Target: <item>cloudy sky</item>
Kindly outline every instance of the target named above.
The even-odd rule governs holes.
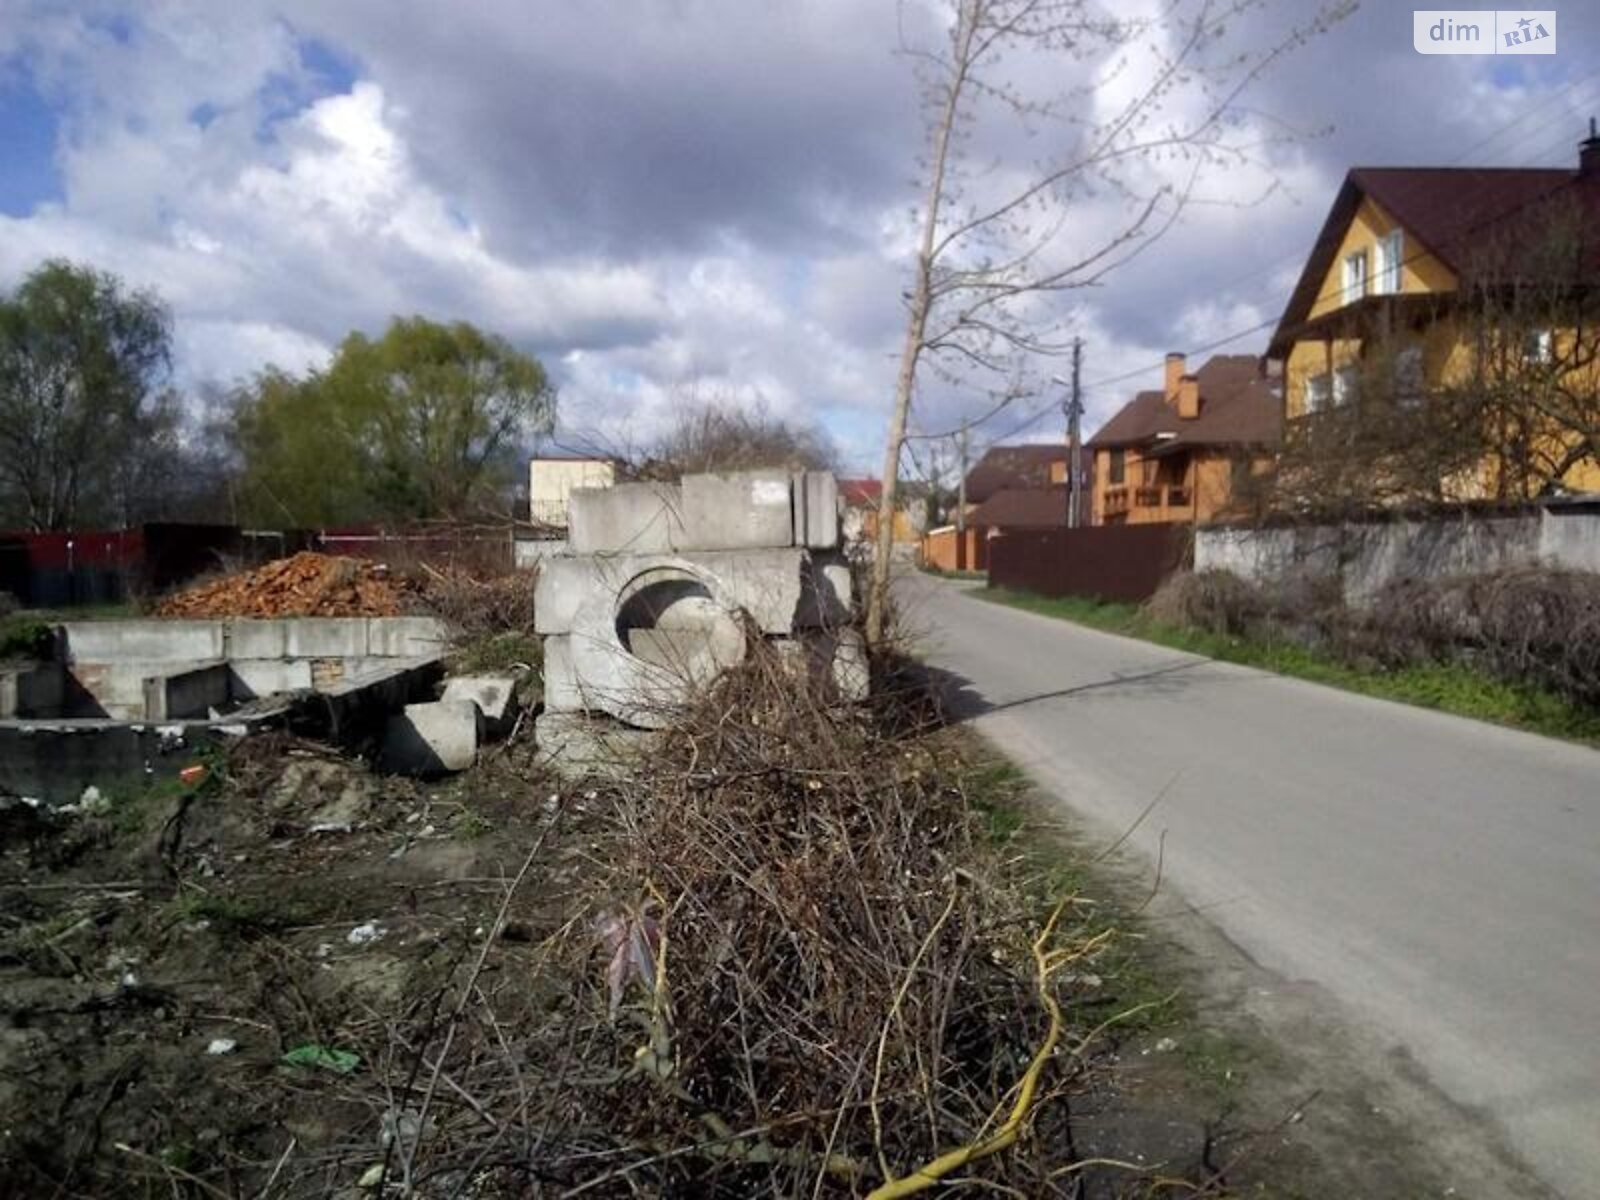
[[[578,4],[519,0],[254,0],[118,3],[0,0],[0,289],[53,255],[88,261],[161,293],[173,308],[182,382],[230,381],[270,364],[314,368],[348,330],[378,331],[394,313],[469,319],[540,355],[560,384],[563,438],[644,445],[687,395],[822,422],[855,467],[872,463],[892,392],[924,125],[912,63],[897,47],[937,41],[942,6],[934,0],[630,0]],[[1559,53],[1548,57],[1421,57],[1412,50],[1411,7],[1370,0],[1351,17],[1281,62],[1243,97],[1234,129],[1256,148],[1251,162],[1202,172],[1192,205],[1160,241],[1094,287],[1070,293],[1051,315],[1085,338],[1090,428],[1157,376],[1163,351],[1200,347],[1277,316],[1343,171],[1355,164],[1569,165],[1589,112],[1600,110],[1600,5],[1559,8]],[[1033,72],[1032,81],[1075,80],[1083,114],[1111,112],[1164,46],[1159,28],[1138,45]],[[966,147],[981,187],[1008,178],[1073,135],[1045,126],[1025,140],[997,123],[977,126]],[[1229,28],[1229,48],[1257,52],[1315,9],[1314,0],[1279,0]],[[1078,194],[1061,237],[1091,246],[1123,217],[1128,200],[1104,189]],[[930,385],[916,418],[928,430],[987,407],[980,397]],[[987,423],[977,439],[1047,437],[1056,418],[1023,425],[1042,403],[1026,400]],[[1118,0],[1117,13],[1160,9],[1156,0]],[[1261,331],[1228,344],[1235,353],[1262,349]],[[1142,183],[1190,167],[1149,163]],[[1175,120],[1197,99],[1179,94],[1169,104]]]

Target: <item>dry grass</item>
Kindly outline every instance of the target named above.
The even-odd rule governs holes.
[[[1075,1159],[1068,1099],[1092,1079],[1102,1030],[1128,1013],[1089,1025],[1075,1021],[1075,978],[1116,935],[1088,929],[1075,897],[1047,899],[981,836],[951,740],[907,735],[925,729],[934,704],[921,686],[862,707],[832,706],[765,647],[722,681],[629,781],[588,791],[552,822],[581,820],[585,865],[562,922],[537,941],[510,982],[488,949],[521,903],[517,889],[539,874],[538,849],[513,885],[473,970],[455,971],[434,1000],[440,1019],[389,1050],[376,1104],[415,1116],[417,1143],[390,1152],[384,1174],[418,1195],[783,1197],[912,1195],[949,1178],[1014,1196],[1081,1195],[1084,1171],[1098,1172],[1096,1196],[1166,1189],[1211,1195],[1217,1184],[1155,1180],[1133,1166]]]

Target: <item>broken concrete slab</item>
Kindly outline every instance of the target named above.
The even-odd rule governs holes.
[[[572,490],[569,501],[569,545],[573,554],[669,553],[681,543],[683,530],[681,490],[675,485],[655,483],[629,483],[607,488],[580,488]]]
[[[535,739],[539,760],[566,778],[580,778],[586,776],[614,777],[627,774],[639,756],[649,753],[659,743],[660,733],[628,727],[609,718],[546,711],[535,720]]]
[[[401,774],[429,776],[466,770],[473,765],[480,736],[482,718],[477,705],[471,700],[443,700],[406,705],[401,714],[390,717],[380,760],[384,769]]]
[[[465,700],[474,703],[481,714],[485,732],[493,739],[509,733],[516,719],[518,674],[505,673],[455,676],[447,679],[441,697],[443,701]]]
[[[755,470],[724,474],[686,475],[681,483],[683,528],[674,548],[681,550],[751,550],[790,546],[794,541],[793,480],[789,472],[782,470]]]

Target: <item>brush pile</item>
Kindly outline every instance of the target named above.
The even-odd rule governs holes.
[[[1093,1031],[1074,1025],[1070,965],[1092,959],[1105,938],[1084,936],[1072,901],[1055,910],[1027,897],[976,836],[952,745],[895,732],[912,708],[891,698],[863,711],[819,704],[777,655],[757,649],[627,784],[588,793],[590,862],[567,925],[542,942],[537,979],[518,978],[519,994],[543,996],[537,1018],[472,1002],[448,1032],[441,1070],[479,1112],[497,1114],[492,1136],[472,1110],[442,1124],[388,1178],[493,1196],[537,1179],[535,1195],[722,1197],[915,1194],[942,1178],[984,1179],[1020,1195],[1072,1194],[1075,1165],[1064,1095],[1085,1086]]]
[[[407,591],[380,565],[360,559],[301,552],[251,570],[208,581],[166,598],[154,611],[157,616],[190,618],[359,617],[401,616],[410,606]]]

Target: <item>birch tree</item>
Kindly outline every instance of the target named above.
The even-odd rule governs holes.
[[[912,276],[905,298],[906,320],[883,459],[883,482],[867,617],[868,640],[878,644],[884,635],[900,461],[920,380],[931,371],[963,386],[974,385],[993,398],[991,412],[1022,394],[1025,359],[1067,352],[1071,338],[1056,315],[1060,294],[1097,285],[1172,226],[1193,196],[1205,169],[1259,161],[1264,141],[1259,122],[1244,119],[1239,99],[1273,63],[1354,9],[1348,0],[1331,0],[1294,27],[1262,35],[1266,0],[1169,0],[1154,17],[1126,18],[1094,0],[949,0],[943,10],[944,42],[932,48],[904,45],[923,87],[928,119]],[[1094,201],[1122,215],[1091,234],[1081,217]],[[1043,145],[1042,155],[1024,153],[1026,144]]]

